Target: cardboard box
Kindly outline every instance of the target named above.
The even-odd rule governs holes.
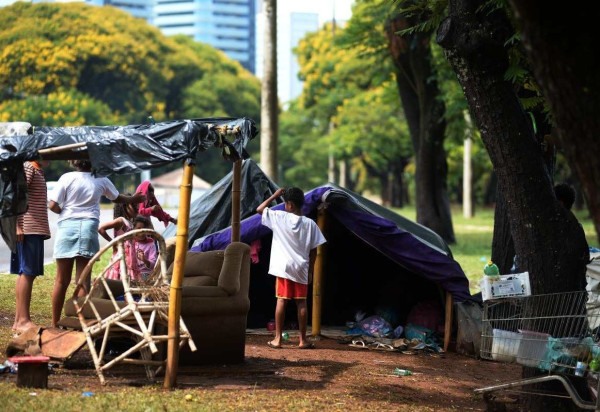
[[[480,287],[482,294],[482,298],[484,301],[492,299],[521,296],[531,296],[531,290],[528,271],[522,273],[502,275],[495,278],[491,278],[488,276],[484,276],[480,283]]]

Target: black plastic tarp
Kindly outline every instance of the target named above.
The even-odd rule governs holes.
[[[225,228],[231,224],[232,212],[231,208],[233,176],[232,172],[213,185],[211,189],[191,203],[188,236],[189,246],[197,239]],[[240,207],[241,213],[240,219],[244,219],[254,214],[257,207],[277,190],[278,186],[267,177],[253,160],[247,159],[243,161],[241,172],[241,203]],[[176,225],[170,224],[163,233],[164,238],[176,236]]]
[[[248,157],[245,148],[250,140],[258,134],[254,121],[246,118],[204,118],[171,121],[145,125],[57,127],[33,127],[28,130],[28,134],[22,134],[22,123],[13,128],[5,127],[0,128],[0,218],[10,218],[24,212],[27,199],[26,186],[22,184],[23,162],[29,160],[90,158],[94,174],[101,176],[136,173],[178,161],[195,161],[197,154],[212,147],[220,149],[225,159],[233,161]],[[0,229],[5,240],[10,244],[5,235],[10,236],[11,229],[7,223],[2,223]],[[10,135],[2,130],[11,131]]]

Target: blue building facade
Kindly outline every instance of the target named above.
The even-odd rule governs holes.
[[[149,22],[160,29],[166,35],[182,34],[193,38],[194,40],[206,43],[224,52],[230,57],[238,61],[248,70],[254,73],[255,67],[255,0],[153,0],[154,4],[152,14]]]

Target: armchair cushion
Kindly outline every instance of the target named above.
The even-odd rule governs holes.
[[[225,257],[223,262],[218,280],[218,286],[226,291],[230,295],[237,294],[240,290],[240,277],[245,254],[247,254],[248,245],[241,243],[232,243],[225,249]]]
[[[205,297],[209,298],[212,297],[227,297],[228,295],[226,291],[221,288],[217,286],[184,286],[182,289],[182,298],[201,297]],[[208,304],[210,302],[205,302]]]
[[[184,277],[182,284],[183,287],[198,286],[217,286],[217,280],[210,276],[195,276],[191,277]]]
[[[223,264],[224,256],[224,251],[208,251],[206,252],[187,252],[183,272],[184,278],[183,282],[184,286],[187,278],[202,276],[208,276],[214,279],[214,284],[215,286]],[[169,280],[172,276],[174,264],[171,264],[167,273]],[[195,282],[190,281],[192,285]]]

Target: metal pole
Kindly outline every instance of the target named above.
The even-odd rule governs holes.
[[[168,334],[167,363],[165,373],[164,388],[169,389],[173,388],[176,382],[179,353],[180,334],[181,294],[181,288],[183,277],[183,273],[188,245],[188,233],[191,195],[194,172],[194,165],[189,161],[184,162],[184,172],[180,189],[180,196],[176,240],[176,245],[172,277],[170,287],[168,326]]]

